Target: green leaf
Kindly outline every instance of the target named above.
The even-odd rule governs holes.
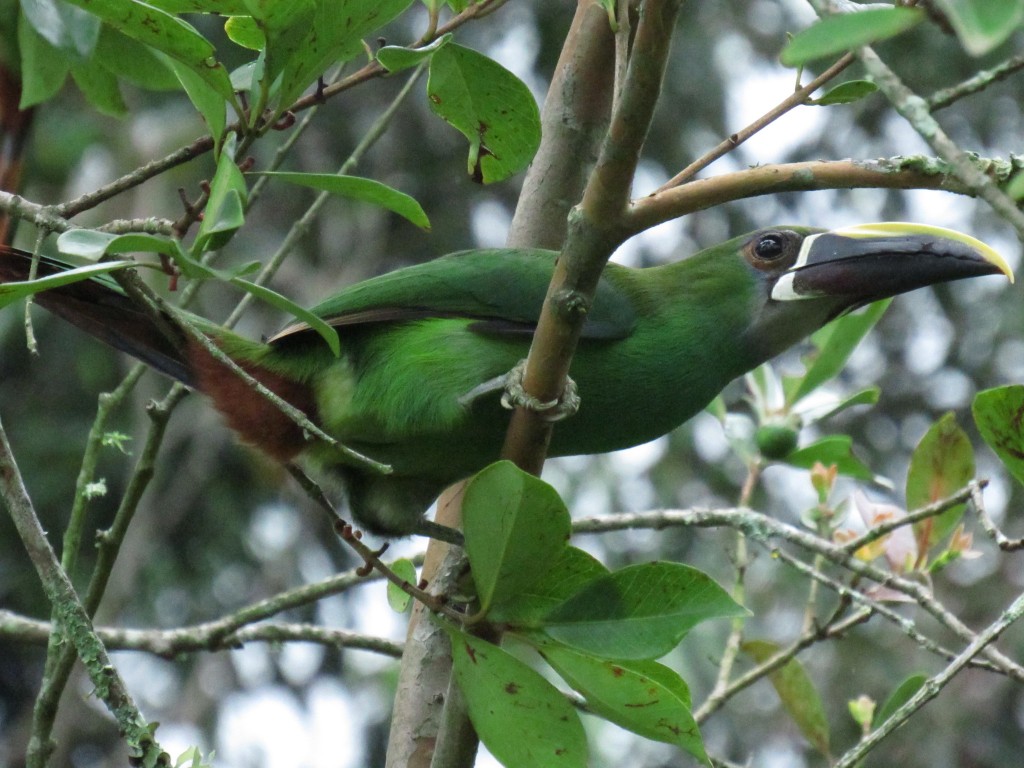
[[[864,80],[852,80],[840,84],[832,88],[819,98],[811,100],[809,104],[820,106],[828,106],[852,103],[862,99],[872,94],[878,90],[877,85],[870,81]]]
[[[815,415],[815,421],[822,421],[852,407],[860,405],[874,405],[878,402],[881,391],[876,385],[857,392],[847,397],[831,408],[820,415]]]
[[[799,67],[819,58],[838,54],[897,35],[914,26],[925,18],[924,12],[917,8],[893,7],[889,8],[874,8],[828,16],[794,36],[781,53],[780,60],[785,66]]]
[[[544,619],[542,629],[550,637],[573,648],[606,658],[651,659],[665,655],[676,646],[689,629],[706,619],[742,615],[746,612],[711,578],[699,570],[678,563],[655,562],[630,566],[591,581],[563,603],[555,607]]]
[[[179,82],[170,66],[171,59],[108,26],[104,26],[96,50],[96,56],[99,62],[112,73],[142,88],[157,91],[178,90]]]
[[[376,55],[377,61],[389,72],[394,73],[414,67],[433,56],[440,48],[448,44],[452,38],[451,33],[446,33],[428,45],[417,48],[409,48],[398,46],[386,46],[380,49]]]
[[[214,14],[224,16],[243,14],[247,12],[244,0],[150,0],[149,4],[171,13],[181,13]]]
[[[390,608],[398,613],[405,613],[412,601],[411,595],[389,580],[387,586],[387,597]],[[392,563],[390,567],[393,572],[409,584],[415,586],[417,582],[417,574],[415,566],[412,561],[406,558],[402,558]]]
[[[229,39],[237,45],[255,51],[260,51],[266,43],[265,35],[252,16],[231,16],[225,22],[224,29]]]
[[[345,175],[286,172],[260,172],[252,175],[265,176],[377,205],[400,215],[419,227],[429,231],[430,225],[428,217],[418,202],[410,196],[384,184],[371,179]]]
[[[220,93],[190,68],[169,58],[168,62],[189,98],[206,123],[209,132],[215,143],[215,156],[220,158],[221,144],[226,126],[227,116],[227,103]]]
[[[554,644],[546,644],[539,649],[547,662],[578,692],[585,697],[589,709],[608,720],[646,738],[680,746],[704,764],[710,766],[700,733],[691,711],[690,694],[687,685],[674,670],[651,660],[612,660],[599,658]]]
[[[123,117],[127,112],[127,106],[123,99],[115,76],[100,64],[98,60],[94,58],[85,63],[72,63],[69,68],[72,77],[86,99],[100,113],[115,117]]]
[[[820,697],[810,677],[800,663],[795,658],[789,660],[784,666],[769,674],[769,678],[787,712],[805,738],[824,756],[829,757],[829,726],[826,713]],[[777,644],[766,641],[747,641],[742,644],[742,650],[757,662],[763,663],[776,654],[780,648]]]
[[[216,59],[214,46],[188,24],[182,20],[151,5],[135,0],[65,0],[73,5],[88,11],[127,36],[164,53],[188,66],[213,87],[226,99],[234,98],[226,70]]]
[[[287,109],[301,94],[310,85],[334,63],[346,61],[364,52],[363,39],[396,18],[412,4],[413,0],[378,0],[374,3],[363,0],[318,0],[315,15],[310,28],[316,31],[307,41],[306,45],[291,59],[282,75],[279,99],[280,109]]]
[[[455,677],[465,697],[469,716],[481,741],[498,761],[508,768],[586,768],[588,763],[585,735],[578,715],[565,696],[534,670],[502,649],[444,624],[451,641]]]
[[[785,463],[804,469],[811,469],[817,461],[826,466],[836,465],[840,474],[867,482],[875,481],[876,477],[869,467],[853,454],[851,437],[847,435],[832,435],[821,439],[790,454],[784,459]]]
[[[139,233],[120,235],[90,229],[73,229],[62,233],[57,240],[57,247],[61,253],[86,259],[96,261],[109,254],[133,252],[161,253],[175,258],[181,251],[179,243],[175,240],[164,237]]]
[[[18,45],[21,56],[22,90],[18,109],[25,109],[44,102],[56,94],[63,84],[69,71],[69,57],[63,55],[38,34],[24,16],[20,15],[18,19]]]
[[[24,17],[36,32],[57,50],[79,62],[85,61],[92,55],[99,38],[101,26],[99,19],[82,9],[58,0],[21,0],[20,5]]]
[[[927,676],[922,674],[914,674],[903,681],[876,712],[871,726],[876,729],[896,711],[914,696],[927,680]]]
[[[137,266],[136,262],[129,260],[123,261],[109,261],[68,270],[34,280],[0,284],[0,309],[22,298],[47,290],[98,276],[129,267]]]
[[[972,406],[975,422],[983,439],[1002,461],[1009,471],[1019,482],[1024,483],[1024,431],[1021,426],[1024,422],[1024,385],[1008,385],[983,391],[976,396]]]
[[[248,192],[244,176],[232,158],[235,150],[236,137],[233,133],[225,140],[210,187],[210,193],[204,213],[193,247],[193,254],[222,248],[244,223],[244,210]]]
[[[514,595],[492,607],[488,617],[493,622],[508,624],[514,627],[535,628],[539,626],[543,617],[597,577],[608,574],[609,570],[598,560],[584,551],[575,547],[565,546],[547,572],[530,585],[523,587]]]
[[[316,14],[316,2],[312,0],[245,0],[253,19],[263,34],[266,42],[264,47],[265,69],[264,77],[267,83],[272,83],[297,55],[302,58],[310,42],[319,32],[313,24]]]
[[[230,283],[253,295],[264,302],[301,320],[322,337],[336,357],[340,356],[341,352],[340,340],[336,329],[328,324],[323,319],[279,293],[264,286],[243,279],[237,275],[229,278]]]
[[[932,425],[922,438],[911,456],[906,485],[906,501],[908,509],[914,510],[946,497],[962,488],[975,477],[975,465],[972,446],[969,438],[958,425],[953,413],[946,413]],[[967,506],[961,503],[937,516],[914,523],[913,527],[918,544],[918,551],[923,555],[947,536],[958,524]]]
[[[475,475],[467,485],[462,504],[463,526],[466,554],[470,564],[482,610],[487,611],[492,604],[515,596],[544,576],[566,546],[571,533],[570,517],[564,503],[551,486],[508,461],[500,461],[489,466]]]
[[[891,298],[871,304],[864,312],[846,315],[821,328],[810,337],[814,351],[804,359],[806,371],[802,378],[788,379],[785,384],[787,405],[792,405],[817,388],[839,374],[859,342],[878,321],[891,303]]]
[[[431,60],[427,89],[431,110],[463,134],[470,143],[468,173],[477,182],[490,183],[505,179],[524,169],[532,160],[540,141],[540,120],[537,105],[528,88],[508,70],[480,53],[453,43],[438,50]]]
[[[1024,22],[1024,0],[936,0],[936,4],[945,14],[965,50],[972,55],[979,56],[989,52],[1004,42]]]

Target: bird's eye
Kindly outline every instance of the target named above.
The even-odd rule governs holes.
[[[760,259],[767,261],[775,260],[782,256],[785,252],[785,243],[781,234],[777,233],[769,233],[760,237],[754,246],[754,253]]]

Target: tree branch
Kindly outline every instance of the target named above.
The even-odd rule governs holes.
[[[93,683],[95,693],[115,718],[120,732],[126,740],[133,757],[141,758],[151,765],[164,764],[169,760],[151,734],[149,725],[138,709],[100,639],[96,636],[89,617],[66,573],[62,569],[40,523],[24,485],[4,430],[0,423],[0,493],[5,501],[12,519],[31,560],[64,634],[75,648]],[[37,744],[34,753],[40,766],[44,765],[49,746]]]

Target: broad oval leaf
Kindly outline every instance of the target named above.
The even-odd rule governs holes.
[[[697,569],[677,563],[654,562],[630,566],[592,580],[570,598],[556,607],[544,618],[541,629],[550,637],[577,650],[608,658],[635,659],[652,659],[665,655],[676,646],[689,629],[706,619],[743,615],[747,611],[738,604],[711,578]]]
[[[698,727],[692,715],[689,690],[684,680],[673,670],[653,660],[616,660],[604,659],[549,643],[539,648],[546,661],[578,692],[585,697],[589,709],[612,722],[646,738],[680,746],[705,765],[710,765]]]
[[[925,18],[924,12],[917,8],[893,7],[889,8],[873,8],[828,16],[794,36],[781,53],[780,60],[786,66],[800,66],[822,57],[838,54],[899,34],[914,26]]]
[[[539,674],[521,661],[497,646],[444,625],[451,640],[454,672],[459,686],[465,697],[469,716],[483,744],[506,768],[586,768],[588,761],[585,735],[578,715],[566,697]]]
[[[1020,26],[1024,18],[1024,0],[936,0],[936,3],[948,19],[965,50],[972,55],[979,56],[989,52],[1007,40]]]
[[[476,182],[489,183],[500,181],[522,171],[531,161],[540,143],[540,119],[537,104],[526,85],[500,64],[477,52],[456,44],[449,44],[437,51],[431,60],[427,89],[431,110],[463,134],[469,142],[468,173]]]
[[[813,682],[801,664],[794,657],[780,668],[769,674],[769,678],[787,712],[804,736],[822,755],[829,756],[829,726],[824,706]],[[742,644],[742,650],[757,662],[761,663],[768,660],[779,651],[779,645],[766,641],[747,641]]]
[[[428,217],[418,202],[410,196],[380,182],[366,178],[337,174],[327,174],[284,172],[259,172],[252,175],[265,176],[373,204],[398,214],[417,226],[429,231],[430,225]]]
[[[482,610],[486,611],[493,604],[517,595],[543,577],[566,547],[571,531],[570,517],[564,503],[551,486],[508,461],[500,461],[485,468],[472,478],[466,488],[462,504],[463,526],[465,545]]]
[[[1013,476],[1020,482],[1024,483],[1024,396],[1024,385],[1009,385],[983,391],[976,396],[972,406],[973,415],[980,434],[987,444],[999,457]]]
[[[975,477],[975,467],[973,449],[969,438],[957,424],[954,414],[949,412],[934,423],[922,438],[911,456],[906,485],[907,509],[914,510],[946,497],[961,489]],[[923,555],[951,532],[962,518],[966,505],[961,503],[937,516],[916,522],[913,526],[919,552]]]
[[[598,560],[583,550],[566,545],[548,570],[535,581],[503,601],[493,605],[488,617],[493,622],[507,624],[514,628],[537,628],[544,616],[595,578],[609,573],[608,569]]]

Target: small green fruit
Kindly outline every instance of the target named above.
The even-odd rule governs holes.
[[[763,425],[757,429],[755,437],[757,446],[762,456],[769,460],[782,460],[796,448],[798,440],[798,431],[789,426],[783,425]]]

